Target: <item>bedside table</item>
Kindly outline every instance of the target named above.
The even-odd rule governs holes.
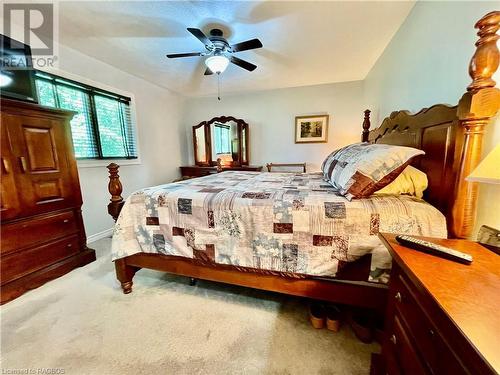
[[[393,257],[393,263],[389,285],[389,298],[386,316],[384,337],[382,345],[382,358],[375,355],[372,368],[381,362],[388,374],[495,374],[500,372],[500,257],[474,241],[422,238],[472,255],[473,261],[471,265],[465,265],[408,248],[399,244],[393,234],[380,233],[380,238]]]

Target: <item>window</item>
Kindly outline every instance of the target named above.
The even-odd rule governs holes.
[[[133,159],[137,158],[137,152],[133,126],[131,121],[130,110],[130,98],[119,95],[54,75],[43,72],[36,72],[35,81],[40,105],[42,105],[74,111],[77,113],[71,121],[71,126],[75,155],[77,159],[101,159],[120,158]]]
[[[214,133],[215,144],[215,148],[216,154],[224,154],[231,153],[231,129],[229,125],[219,123],[215,123],[214,126],[215,135]]]

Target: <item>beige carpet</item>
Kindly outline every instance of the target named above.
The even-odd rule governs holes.
[[[195,287],[189,286],[186,278],[168,275],[148,270],[139,270],[134,279],[134,293],[127,295],[122,294],[114,277],[114,269],[108,254],[111,239],[103,239],[91,245],[99,252],[97,261],[49,283],[1,307],[1,360],[2,373],[16,369],[30,369],[47,368],[62,369],[67,374],[368,374],[370,353],[379,350],[378,344],[366,345],[356,340],[349,328],[344,325],[338,334],[311,328],[307,319],[307,300],[243,288],[202,281]]]

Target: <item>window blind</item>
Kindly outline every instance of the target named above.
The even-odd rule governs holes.
[[[77,113],[71,121],[71,126],[75,156],[80,159],[137,158],[137,152],[135,135],[130,113],[130,98],[126,97],[50,74],[38,72],[34,75],[40,104],[73,111]]]

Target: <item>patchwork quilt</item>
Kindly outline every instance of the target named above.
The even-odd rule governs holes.
[[[369,281],[387,282],[391,261],[390,255],[377,237],[378,231],[438,237],[447,237],[445,218],[438,210],[421,199],[406,195],[396,196],[373,195],[367,198],[349,201],[325,181],[321,173],[308,173],[300,174],[227,171],[209,176],[147,188],[134,193],[126,201],[115,227],[112,244],[113,260],[142,252],[184,257],[215,266],[234,266],[243,271],[279,274],[294,277],[320,276],[333,277],[348,263],[353,262],[367,254],[371,254],[370,274],[365,276]]]

